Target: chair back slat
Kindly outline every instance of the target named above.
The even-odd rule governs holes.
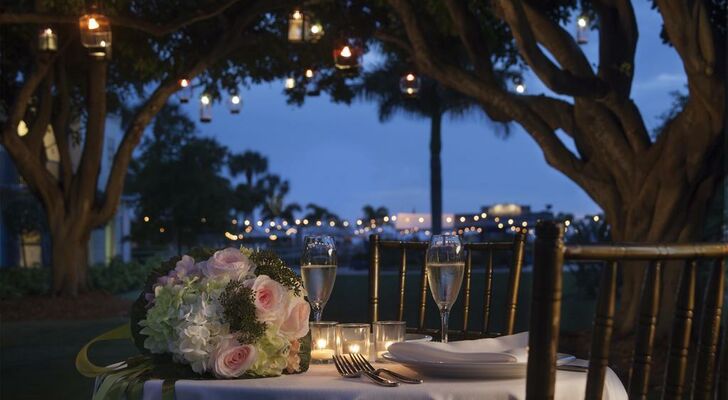
[[[370,238],[370,262],[369,285],[370,321],[374,322],[378,321],[378,308],[379,286],[379,277],[381,260],[380,243],[380,239],[378,235],[372,235]]]
[[[717,359],[717,354],[720,337],[720,324],[721,320],[725,287],[725,259],[715,261],[709,281],[705,298],[701,324],[694,387],[694,400],[707,400],[713,398],[715,383],[715,376],[714,372],[718,366]],[[723,398],[728,398],[728,393],[725,393]],[[722,371],[725,375],[725,365]]]
[[[512,256],[511,269],[509,275],[506,303],[506,325],[504,334],[509,335],[514,333],[516,317],[518,296],[522,266],[524,258],[524,252],[526,237],[525,231],[515,235],[514,240]]]
[[[724,326],[723,331],[723,338],[722,349],[719,386],[718,393],[718,399],[728,399],[728,330]]]
[[[601,400],[609,361],[609,352],[614,323],[614,318],[616,298],[617,276],[617,261],[604,264],[600,285],[599,295],[596,308],[596,316],[594,320],[589,366],[585,399],[590,400]]]
[[[421,268],[420,291],[419,306],[418,329],[424,331],[426,310],[427,290],[428,283],[426,271],[426,263],[424,259]]]
[[[482,333],[485,334],[490,331],[490,324],[491,304],[492,294],[493,272],[493,252],[490,248],[487,253],[487,260],[485,272],[483,307],[483,324]]]
[[[642,293],[640,301],[641,307],[639,315],[633,364],[628,390],[630,399],[646,399],[648,392],[651,367],[653,362],[652,356],[660,298],[661,275],[662,263],[654,260],[647,269],[643,284]]]
[[[556,367],[556,361],[561,310],[562,280],[563,250],[563,225],[539,222],[536,227],[537,235],[534,246],[534,267],[532,289],[532,298],[527,373],[526,400],[549,400],[554,398]]]
[[[400,257],[399,280],[399,293],[398,316],[398,320],[404,320],[405,291],[406,283],[407,261],[407,249],[403,246],[400,251]]]
[[[466,256],[463,294],[463,325],[449,332],[459,338],[490,336],[513,333],[517,308],[517,304],[525,247],[526,229],[517,233],[512,241],[467,243],[464,246]],[[406,320],[405,310],[407,299],[407,264],[412,262],[412,251],[421,252],[424,256],[428,246],[428,242],[381,240],[380,235],[370,235],[370,265],[369,288],[370,322],[379,321],[379,280],[381,272],[384,250],[399,250],[398,269],[399,285],[397,310],[394,314],[398,320]],[[511,262],[508,281],[507,296],[503,310],[506,322],[504,329],[499,332],[493,332],[490,325],[492,304],[494,264],[493,258],[495,251],[511,252]],[[472,311],[474,252],[484,253],[487,257],[485,280],[484,304],[482,312],[483,318],[482,330],[471,328],[470,322]],[[426,329],[428,293],[429,289],[426,271],[426,259],[421,266],[417,299],[417,321],[414,327],[408,327],[407,332],[426,334],[438,333],[439,329]]]
[[[465,282],[463,308],[463,324],[462,331],[463,337],[467,337],[470,307],[471,285],[472,261],[472,250],[467,251],[465,266]]]
[[[562,290],[561,283],[561,271],[564,259],[584,261],[607,261],[600,284],[593,332],[585,398],[601,400],[609,358],[609,347],[614,323],[617,262],[625,269],[644,266],[643,262],[650,261],[642,282],[634,352],[627,391],[630,399],[654,398],[655,393],[650,392],[650,377],[654,362],[653,357],[657,323],[662,297],[666,301],[676,300],[666,372],[660,384],[664,387],[662,397],[669,399],[693,398],[699,400],[728,399],[728,337],[725,326],[721,325],[725,292],[725,260],[728,256],[728,243],[636,244],[602,245],[563,245],[561,238],[555,239],[557,232],[563,232],[564,226],[558,222],[544,221],[537,224],[535,241],[531,320],[529,339],[529,361],[527,371],[527,399],[548,399],[553,398],[555,361],[554,355],[558,342],[560,316],[558,312]],[[715,261],[707,287],[696,355],[691,354],[697,283],[698,271],[702,261]],[[662,293],[662,263],[673,260],[685,261],[677,293]],[[696,362],[694,379],[687,381],[688,360]]]
[[[678,292],[669,352],[663,399],[677,400],[682,399],[685,388],[685,379],[687,370],[688,352],[690,345],[692,326],[694,315],[697,260],[692,260],[687,262],[683,271]]]

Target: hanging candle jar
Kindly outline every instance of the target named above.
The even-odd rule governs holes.
[[[313,68],[309,68],[304,71],[304,75],[306,83],[306,94],[310,96],[320,96],[320,90],[315,79],[316,72]]]
[[[285,81],[284,86],[287,91],[293,90],[296,86],[296,82],[295,78],[291,77],[289,77],[285,79]]]
[[[333,50],[333,55],[335,66],[339,70],[356,72],[361,67],[361,59],[363,51],[362,47],[354,40],[350,39],[341,41]]]
[[[212,112],[211,98],[208,94],[203,94],[200,98],[200,122],[207,123],[211,122],[212,118]]]
[[[241,97],[237,94],[232,94],[228,102],[228,108],[231,114],[239,114],[241,110],[242,106],[242,101]]]
[[[53,52],[57,51],[58,40],[55,32],[49,27],[39,30],[38,39],[38,47],[41,52]]]
[[[178,81],[179,88],[178,91],[178,96],[181,103],[188,103],[192,97],[193,93],[192,86],[190,80],[186,78],[183,78]]]
[[[400,90],[402,94],[406,97],[416,97],[421,87],[421,81],[419,77],[411,72],[404,75],[400,80]]]
[[[108,18],[101,14],[93,12],[80,17],[79,22],[81,41],[82,45],[88,49],[91,56],[98,58],[110,57],[112,38],[112,34]]]
[[[576,40],[578,44],[582,45],[588,43],[589,17],[585,14],[581,14],[576,21]]]
[[[302,42],[317,42],[324,34],[324,30],[322,24],[314,18],[312,13],[302,11],[299,9],[295,9],[289,16],[288,40],[295,43]]]

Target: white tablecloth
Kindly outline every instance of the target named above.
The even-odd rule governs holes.
[[[199,400],[284,399],[304,400],[339,399],[449,399],[501,399],[506,400],[525,399],[525,379],[499,380],[473,380],[441,379],[424,376],[424,384],[402,384],[394,388],[381,387],[365,379],[348,379],[339,376],[333,365],[312,365],[308,372],[302,374],[260,379],[199,381],[185,380],[177,381],[175,385],[175,400]],[[557,371],[556,400],[583,400],[587,374],[582,372]],[[614,371],[608,370],[603,400],[620,400],[627,399],[626,391]],[[162,381],[158,380],[145,382],[143,399],[148,400],[161,400]],[[401,372],[416,375],[413,371],[397,364],[374,364]]]

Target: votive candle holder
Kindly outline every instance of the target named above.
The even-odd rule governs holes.
[[[361,323],[347,323],[345,324],[339,324],[336,326],[337,334],[336,332],[337,352],[338,355],[353,354],[359,353],[368,359],[370,352],[370,325]]]
[[[317,364],[324,364],[331,363],[336,352],[336,330],[337,322],[331,321],[321,321],[319,322],[310,322],[310,326],[312,341],[311,358],[311,362]]]
[[[373,323],[373,331],[375,352],[377,361],[381,361],[383,358],[383,354],[387,352],[389,347],[391,344],[404,341],[406,330],[406,321],[378,321]]]

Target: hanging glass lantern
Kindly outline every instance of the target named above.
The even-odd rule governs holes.
[[[350,70],[355,71],[359,69],[361,65],[362,50],[361,46],[357,45],[354,40],[345,40],[333,49],[333,55],[335,66],[338,70]]]
[[[49,27],[39,30],[38,41],[38,47],[41,52],[53,52],[57,51],[57,36],[55,32]]]
[[[242,100],[240,96],[236,94],[232,94],[228,103],[228,107],[231,114],[239,114],[241,110],[242,106]]]
[[[212,107],[211,102],[211,98],[208,94],[203,94],[200,98],[200,121],[204,123],[209,123],[212,119],[212,112],[211,114]]]
[[[178,96],[181,103],[188,103],[192,97],[193,93],[192,86],[190,80],[186,78],[181,78],[178,83],[179,85]]]
[[[522,78],[520,77],[516,77],[513,79],[514,89],[518,94],[524,94],[526,90],[526,86]]]
[[[100,58],[109,57],[111,49],[112,39],[112,34],[109,21],[103,14],[91,13],[82,16],[79,20],[79,23],[82,45],[88,49],[91,56]]]
[[[400,92],[407,97],[416,97],[421,87],[421,82],[420,78],[413,73],[406,73],[400,80]]]
[[[296,83],[295,78],[291,77],[287,77],[285,81],[284,86],[287,91],[289,91],[295,88],[296,87]]]
[[[585,14],[581,14],[576,21],[576,40],[578,44],[582,45],[588,43],[589,17]]]
[[[314,19],[312,13],[302,11],[296,8],[289,16],[288,40],[295,43],[302,42],[317,42],[324,34],[324,30],[322,24]]]
[[[316,73],[313,68],[309,68],[305,70],[304,75],[306,82],[306,94],[310,96],[320,96],[320,90],[314,78],[315,78]]]

